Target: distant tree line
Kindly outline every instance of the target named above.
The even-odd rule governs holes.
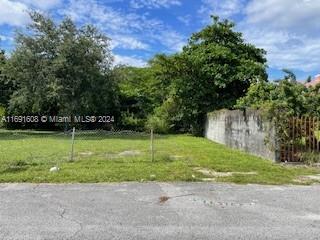
[[[151,127],[160,132],[190,132],[196,134],[202,134],[206,113],[220,108],[240,108],[261,103],[261,106],[277,100],[287,106],[291,104],[303,112],[309,111],[318,112],[317,107],[305,109],[310,103],[319,99],[305,96],[314,95],[303,87],[287,80],[276,84],[267,82],[265,51],[246,42],[241,33],[234,31],[235,24],[212,16],[212,23],[190,37],[189,41],[180,52],[169,55],[159,54],[151,59],[147,67],[141,68],[126,66],[115,66],[110,48],[110,39],[93,26],[89,25],[79,28],[68,17],[58,24],[51,19],[33,11],[31,15],[32,22],[27,31],[18,33],[15,39],[15,49],[8,55],[0,51],[0,104],[8,115],[112,115],[116,117],[113,127],[141,131]],[[286,95],[288,87],[293,95]],[[299,99],[303,97],[305,102],[300,104]],[[286,78],[294,77],[289,73]],[[306,93],[301,96],[301,90]]]

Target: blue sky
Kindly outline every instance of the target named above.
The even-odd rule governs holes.
[[[144,66],[148,60],[156,53],[172,53],[180,50],[192,33],[199,30],[210,23],[210,14],[218,15],[222,18],[228,18],[236,22],[238,31],[242,31],[247,41],[267,50],[270,80],[282,77],[281,69],[288,68],[294,71],[300,80],[306,79],[309,75],[313,76],[320,73],[320,0],[36,0],[0,0],[0,47],[9,52],[13,48],[14,30],[18,28],[23,28],[30,22],[26,12],[30,9],[36,9],[53,17],[58,21],[66,15],[72,18],[79,26],[88,23],[94,24],[108,36],[112,39],[112,48],[117,63],[121,63],[138,66]]]

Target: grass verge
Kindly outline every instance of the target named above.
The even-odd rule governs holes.
[[[219,172],[238,172],[232,176],[216,177],[216,181],[241,183],[274,184],[298,184],[295,180],[301,176],[319,174],[320,169],[305,167],[285,167],[257,157],[209,141],[205,139],[186,135],[172,135],[156,136],[154,143],[155,151],[155,161],[151,163],[150,150],[150,141],[148,135],[132,134],[126,135],[120,134],[110,135],[103,133],[76,135],[75,148],[75,161],[69,162],[71,143],[70,135],[53,132],[19,131],[0,131],[0,182],[66,183],[72,183],[76,182],[85,183],[133,181],[200,181],[208,177],[194,169],[203,168]],[[49,172],[50,168],[57,165],[61,168],[59,172]],[[256,174],[239,174],[239,172],[256,172]]]

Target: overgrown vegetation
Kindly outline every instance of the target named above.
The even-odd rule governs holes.
[[[255,82],[260,79],[266,80],[267,76],[265,71],[266,67],[265,51],[245,42],[241,33],[234,31],[234,24],[226,20],[221,22],[218,17],[213,17],[213,23],[202,30],[193,34],[188,43],[184,48],[182,52],[170,56],[160,55],[153,59],[152,65],[156,70],[156,76],[161,79],[164,86],[169,86],[168,96],[160,108],[155,111],[155,115],[169,124],[171,128],[177,131],[184,131],[198,134],[202,133],[206,113],[216,109],[229,108],[233,106],[238,98],[244,95],[251,83]]]
[[[112,54],[110,48],[110,39],[90,25],[79,28],[67,17],[58,25],[51,19],[36,12],[30,14],[32,21],[27,32],[19,32],[15,40],[17,46],[6,59],[1,51],[0,58],[0,66],[1,76],[0,85],[3,92],[0,99],[0,103],[5,106],[8,115],[48,115],[52,116],[93,115],[115,115],[115,126],[123,128],[142,131],[147,127],[152,127],[159,132],[191,132],[197,134],[201,133],[206,112],[225,107],[232,107],[238,98],[244,95],[250,84],[258,79],[266,79],[265,51],[245,42],[241,33],[235,31],[233,23],[227,20],[220,21],[218,17],[213,17],[213,22],[198,32],[193,34],[181,52],[170,55],[158,55],[151,59],[148,67],[138,68],[123,66],[114,66]],[[25,126],[40,128],[42,126]]]
[[[290,73],[290,75],[286,75],[283,79],[275,82],[257,81],[256,83],[252,83],[248,90],[245,97],[241,98],[237,101],[236,107],[241,108],[249,108],[247,107],[263,109],[267,112],[269,116],[276,119],[281,118],[285,119],[294,116],[309,116],[320,117],[320,86],[306,88],[302,83],[295,81],[296,77]]]
[[[269,82],[261,81],[251,84],[245,97],[238,99],[236,107],[241,109],[250,108],[260,109],[262,112],[264,117],[270,121],[272,121],[276,131],[276,143],[285,145],[299,144],[291,141],[298,141],[302,142],[306,139],[317,143],[319,141],[319,137],[317,137],[317,131],[319,131],[319,127],[309,122],[307,126],[304,126],[302,120],[296,120],[295,125],[300,129],[305,128],[306,133],[296,130],[295,135],[296,139],[292,139],[292,134],[289,122],[292,117],[320,117],[320,85],[307,88],[303,84],[296,81],[296,77],[292,72],[285,70],[286,75],[283,79],[273,82]],[[313,158],[308,160],[309,153],[305,153],[301,159],[306,162],[313,162]]]

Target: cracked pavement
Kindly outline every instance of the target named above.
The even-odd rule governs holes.
[[[0,184],[0,240],[27,240],[102,239],[205,239],[320,239],[320,185],[306,186],[274,186],[244,185],[209,183],[153,183],[87,184]],[[163,201],[158,201],[162,197]]]

